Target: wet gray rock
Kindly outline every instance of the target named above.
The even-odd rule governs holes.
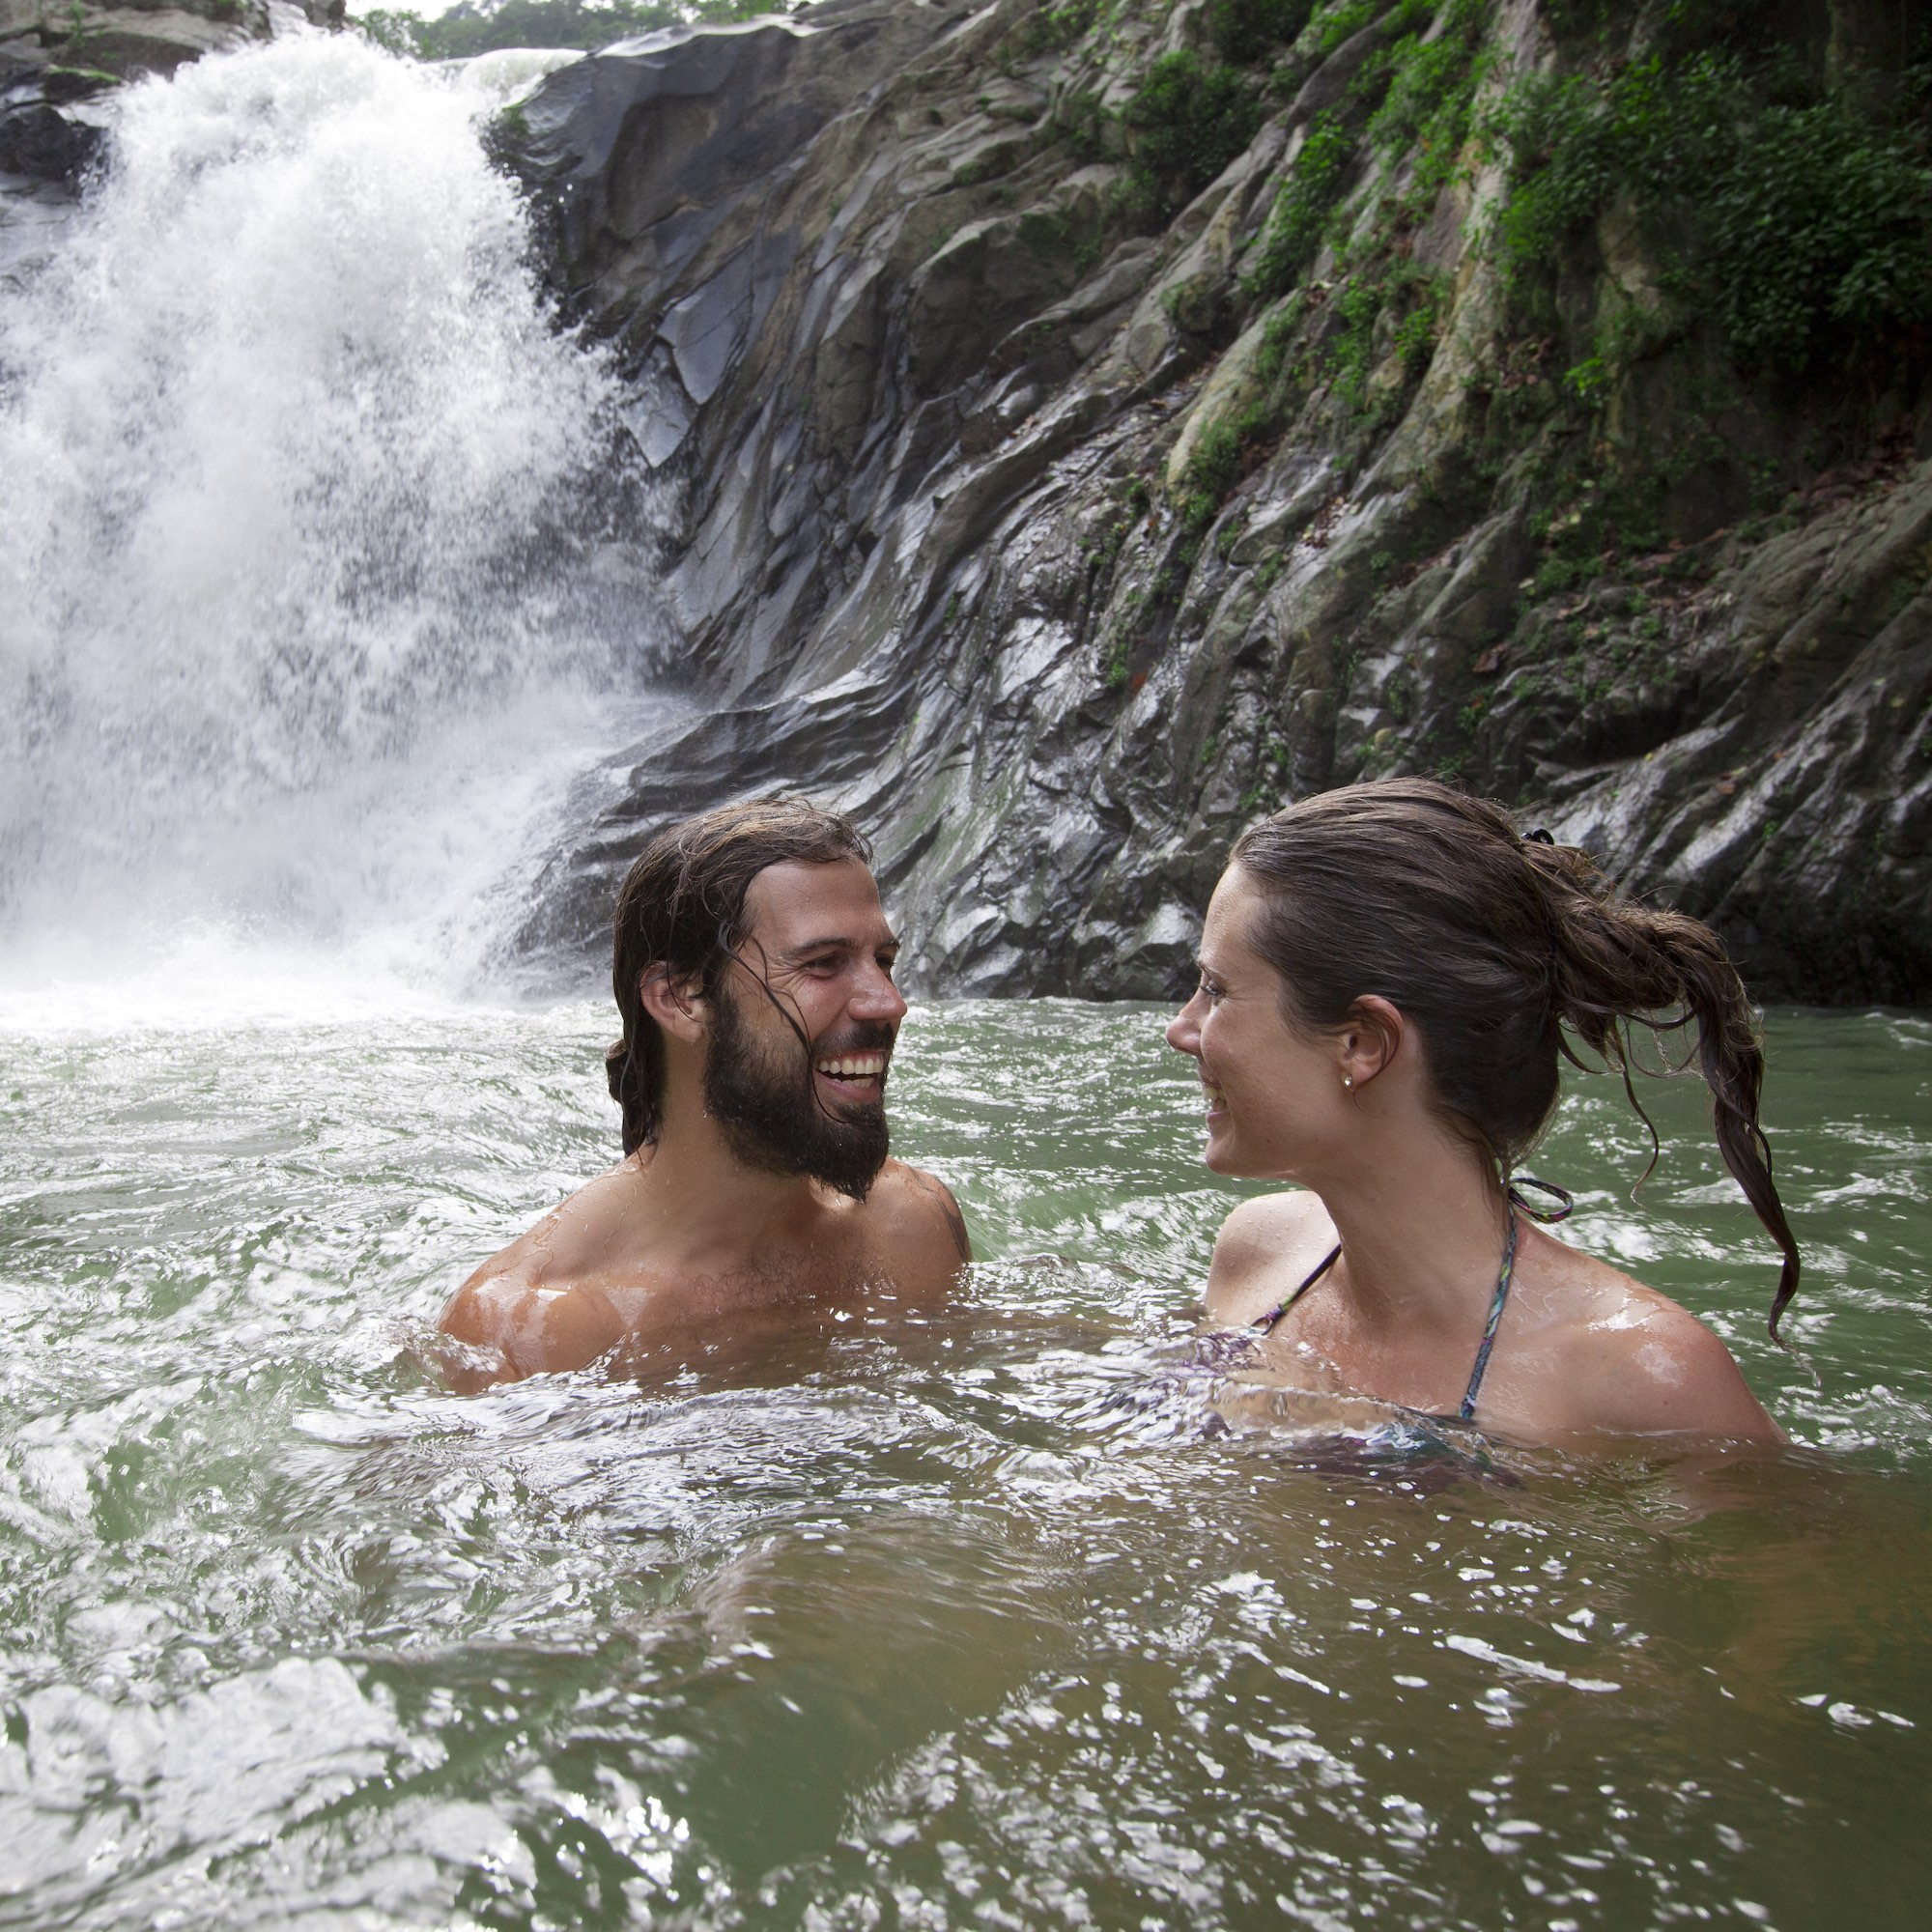
[[[270,36],[270,0],[184,0],[178,5],[105,7],[60,5],[57,0],[0,0],[0,175],[74,191],[99,156],[104,114],[95,102],[118,82],[172,71],[205,54]],[[289,18],[333,29],[345,24],[339,0],[280,1]]]
[[[1150,0],[1069,49],[1040,44],[1033,1],[842,0],[778,22],[650,36],[562,70],[525,102],[513,161],[551,214],[553,276],[572,311],[619,347],[641,449],[687,497],[667,587],[687,639],[693,715],[625,758],[543,877],[522,944],[534,954],[596,956],[619,871],[659,824],[724,798],[783,786],[840,801],[874,834],[923,989],[1168,997],[1183,985],[1201,911],[1236,831],[1289,797],[1367,775],[1445,768],[1592,846],[1630,883],[1716,921],[1766,998],[1922,1001],[1932,996],[1931,754],[1924,732],[1932,674],[1932,407],[1908,392],[1886,453],[1833,488],[1787,456],[1823,419],[1739,424],[1736,459],[1786,464],[1798,495],[1752,522],[1724,465],[1684,481],[1670,549],[1583,586],[1538,588],[1536,477],[1502,411],[1550,379],[1518,363],[1472,213],[1495,178],[1449,181],[1407,246],[1450,292],[1434,351],[1418,364],[1379,324],[1355,414],[1303,378],[1341,325],[1324,306],[1332,251],[1285,298],[1259,305],[1243,268],[1315,115],[1336,107],[1388,37],[1386,16],[1326,55],[1300,44],[1284,69],[1294,89],[1218,181],[1158,226],[1123,209],[1120,123],[1100,156],[1062,118],[1066,102],[1130,99],[1139,72],[1186,22]],[[1195,508],[1202,449],[1263,400],[1278,428]],[[1660,357],[1614,407],[1666,424],[1697,369]],[[1618,231],[1574,306],[1647,285],[1640,249]],[[1492,37],[1499,60],[1543,58],[1534,0],[1498,0]],[[1362,150],[1347,208],[1362,208],[1409,162]]]

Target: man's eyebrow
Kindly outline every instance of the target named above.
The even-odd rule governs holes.
[[[866,951],[874,943],[844,935],[826,935],[810,940],[782,952],[778,955],[781,961],[789,962],[816,952],[832,950],[849,952]],[[897,935],[889,933],[880,946],[880,950],[899,951],[901,943]]]

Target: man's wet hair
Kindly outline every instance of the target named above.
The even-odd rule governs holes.
[[[871,844],[846,816],[791,797],[770,796],[716,809],[675,824],[653,838],[626,875],[615,908],[612,983],[624,1032],[606,1053],[610,1090],[621,1107],[624,1153],[656,1142],[666,1079],[662,1032],[644,1010],[640,986],[646,972],[661,966],[675,983],[696,980],[705,999],[717,1000],[733,954],[746,937],[745,900],[753,880],[769,866],[785,863],[828,864],[849,859],[871,865]]]

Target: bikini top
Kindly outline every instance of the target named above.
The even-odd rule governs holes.
[[[1566,1218],[1575,1204],[1570,1193],[1561,1187],[1525,1175],[1514,1177],[1506,1188],[1509,1211],[1501,1265],[1468,1383],[1455,1419],[1464,1422],[1471,1420],[1512,1283],[1518,1240],[1518,1210],[1543,1224],[1553,1224]],[[1331,1270],[1342,1253],[1339,1241],[1279,1306],[1253,1324],[1264,1336],[1300,1298]],[[1526,1187],[1548,1196],[1557,1205],[1542,1209],[1525,1199],[1520,1189]]]

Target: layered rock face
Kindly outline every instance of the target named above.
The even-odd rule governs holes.
[[[686,480],[689,525],[668,578],[704,715],[637,762],[625,798],[552,866],[525,943],[594,947],[618,869],[666,817],[755,788],[796,787],[839,800],[873,832],[926,989],[1170,997],[1184,983],[1201,910],[1237,829],[1293,796],[1366,776],[1435,770],[1504,798],[1595,851],[1624,882],[1714,921],[1765,998],[1919,1001],[1931,995],[1932,440],[1922,374],[1853,404],[1825,377],[1774,389],[1716,383],[1709,335],[1669,291],[1641,220],[1613,206],[1563,242],[1539,333],[1528,332],[1492,231],[1512,190],[1509,150],[1481,131],[1525,76],[1577,65],[1539,5],[1323,7],[1268,55],[1239,151],[1209,184],[1149,202],[1150,75],[1225,83],[1209,8],[848,1],[778,21],[634,42],[553,75],[505,130],[514,160],[554,213],[554,272],[575,310],[622,345],[647,457]],[[1601,559],[1562,546],[1632,455],[1649,489],[1649,549],[1612,538]],[[1801,6],[1824,58],[1858,61],[1857,21]],[[1587,352],[1631,314],[1636,348],[1607,364]],[[1378,108],[1408,85],[1407,122]],[[1462,120],[1435,112],[1460,84]]]

